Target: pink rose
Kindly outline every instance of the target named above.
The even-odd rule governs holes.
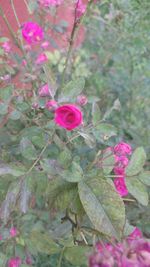
[[[44,85],[39,89],[38,94],[41,98],[42,97],[51,96],[50,91],[49,85],[47,84]]]
[[[116,154],[121,156],[122,155],[127,155],[125,154],[131,155],[132,151],[132,149],[130,145],[124,142],[121,142],[117,144],[114,148],[114,153],[116,153]]]
[[[28,44],[32,44],[40,42],[44,37],[44,32],[41,26],[36,23],[32,22],[27,22],[23,24],[22,31],[22,35],[24,39],[25,39]]]
[[[42,6],[47,7],[52,6],[56,6],[60,5],[63,1],[64,0],[39,0],[39,2]]]
[[[4,42],[2,45],[3,50],[4,48],[5,53],[9,53],[11,51],[11,47],[9,41]]]
[[[83,4],[82,0],[77,0],[76,3],[76,8],[75,6],[76,12],[76,18],[79,19],[80,19],[81,16],[85,13],[86,9],[86,5],[84,4]]]
[[[47,109],[50,111],[54,111],[57,107],[58,106],[56,101],[54,100],[50,100],[46,102],[45,107]]]
[[[17,258],[11,258],[8,262],[8,267],[20,267],[21,265],[21,261],[20,257],[15,257]]]
[[[125,171],[124,168],[120,167],[116,167],[118,166],[114,167],[114,169],[113,170],[116,175],[123,176],[125,175]]]
[[[46,55],[43,53],[42,53],[37,57],[36,61],[36,64],[41,64],[45,63],[48,59]]]
[[[50,42],[46,41],[42,43],[41,46],[44,50],[45,49],[48,48],[49,44],[49,43]]]
[[[123,155],[124,156],[121,156],[115,155],[115,159],[117,166],[122,167],[126,167],[127,166],[129,161],[127,157]]]
[[[84,95],[79,95],[77,98],[77,103],[82,106],[86,105],[88,101],[87,97]]]
[[[64,128],[70,131],[79,126],[82,122],[82,113],[78,107],[72,104],[68,104],[61,106],[56,109],[55,112],[55,123]]]
[[[129,236],[128,238],[131,239],[142,238],[143,236],[143,235],[140,229],[136,227],[135,227],[133,231]]]
[[[15,237],[17,234],[17,229],[14,227],[13,226],[10,230],[10,235],[11,237]]]
[[[128,192],[125,182],[125,179],[123,178],[115,178],[114,180],[114,184],[117,191],[120,195],[121,196],[125,196],[129,193]]]

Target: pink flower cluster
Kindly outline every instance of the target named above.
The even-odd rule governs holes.
[[[76,19],[80,19],[81,16],[85,13],[86,9],[86,5],[84,4],[83,4],[82,0],[77,0],[76,3],[75,10],[76,14],[74,15],[76,15]]]
[[[44,36],[44,32],[41,26],[38,24],[34,22],[29,22],[31,21],[24,23],[22,27],[22,35],[25,40],[28,44],[34,44],[39,42],[43,40]]]
[[[58,6],[64,1],[62,0],[39,0],[39,4],[44,7],[57,6]]]
[[[11,258],[8,262],[8,267],[20,267],[21,265],[21,258],[19,257],[15,257],[17,258]]]
[[[90,256],[89,261],[89,267],[150,267],[150,242],[141,237],[141,233],[140,236],[136,234],[135,238],[129,238],[125,239],[122,243],[116,242],[115,244],[105,243],[103,244],[99,243],[96,245],[95,252]],[[140,231],[138,228],[135,228],[134,233],[139,230]]]
[[[17,235],[17,229],[14,227],[13,226],[10,230],[10,236],[12,237],[16,237]]]
[[[114,179],[114,184],[116,188],[116,189],[121,196],[125,196],[129,193],[128,192],[125,181],[125,169],[127,166],[129,161],[128,156],[131,155],[132,151],[132,149],[130,145],[124,142],[120,142],[113,148],[113,152],[115,156],[115,166],[113,170],[116,176],[120,176]]]

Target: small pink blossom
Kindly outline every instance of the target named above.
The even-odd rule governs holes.
[[[80,125],[81,125],[82,121],[82,113],[80,109],[76,106],[72,104],[68,104],[58,107],[55,111],[55,119],[54,119],[56,124],[57,124],[61,127],[66,129],[70,131],[71,130],[72,130]]]
[[[22,65],[25,66],[27,66],[27,62],[24,58],[22,61]]]
[[[8,267],[20,267],[21,265],[21,258],[19,257],[15,257],[17,258],[11,258],[8,262]]]
[[[32,108],[34,109],[38,109],[39,108],[39,104],[35,102],[35,103],[32,104]]]
[[[4,239],[3,238],[1,234],[0,235],[0,241]]]
[[[16,237],[17,233],[17,229],[14,227],[13,226],[10,230],[10,236],[12,237]]]
[[[126,154],[131,155],[132,151],[132,149],[130,145],[124,142],[121,142],[117,144],[114,148],[114,153],[121,156],[126,155]]]
[[[135,227],[132,233],[130,234],[128,238],[131,239],[142,238],[143,236],[142,232],[141,231],[138,227]]]
[[[81,19],[79,18],[85,13],[86,9],[86,5],[84,4],[83,4],[82,0],[77,0],[76,3],[75,11],[76,10],[75,12],[77,13],[75,14],[77,19]]]
[[[88,101],[87,97],[84,95],[79,95],[77,98],[77,103],[82,106],[86,105]]]
[[[31,265],[32,265],[33,262],[31,256],[27,256],[26,259],[26,264]]]
[[[46,55],[43,53],[41,53],[36,60],[36,64],[41,64],[45,63],[48,59]]]
[[[122,178],[115,178],[114,180],[114,184],[117,191],[120,195],[121,196],[125,196],[129,193],[128,192],[125,182],[125,179],[121,177]]]
[[[50,93],[50,89],[48,84],[46,84],[44,85],[39,89],[38,94],[40,97],[44,97],[52,95]]]
[[[4,42],[2,45],[3,50],[4,48],[5,53],[9,53],[11,50],[10,42],[8,41]]]
[[[46,41],[42,43],[41,46],[44,50],[45,49],[48,48],[49,44],[49,43],[50,42]]]
[[[32,44],[37,43],[43,40],[44,36],[44,32],[41,26],[34,22],[27,22],[23,24],[22,31],[22,35],[24,39],[25,39],[28,44]]]
[[[58,105],[56,101],[54,100],[50,100],[46,102],[45,107],[46,109],[50,111],[54,111],[57,107]]]
[[[116,168],[115,166],[113,170],[116,175],[120,176],[124,176],[125,174],[125,169],[122,167],[120,167],[116,166]]]
[[[44,7],[57,6],[58,6],[64,1],[62,0],[39,0],[39,3]]]
[[[125,156],[124,155],[122,156],[115,155],[115,159],[117,166],[119,166],[126,167],[128,164],[129,163],[129,159]]]

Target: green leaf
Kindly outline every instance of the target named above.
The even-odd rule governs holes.
[[[58,253],[60,250],[59,246],[54,242],[48,234],[46,234],[36,231],[32,231],[30,234],[30,240],[31,244],[30,245],[34,247],[36,250],[38,252],[50,255],[53,254]]]
[[[133,231],[135,227],[129,224],[128,220],[126,218],[126,221],[124,227],[124,236],[126,236],[130,235]]]
[[[50,181],[45,192],[48,199],[49,206],[54,208],[54,207],[60,210],[65,210],[68,206],[72,205],[71,204],[75,199],[77,195],[77,188],[76,184],[66,182],[66,181],[61,178],[55,178],[51,180]]]
[[[73,183],[81,181],[83,178],[83,171],[79,164],[75,162],[72,162],[71,169],[71,171],[67,170],[61,172],[60,174],[63,178],[64,179],[69,182],[73,182]]]
[[[29,160],[35,160],[37,157],[37,153],[35,148],[31,142],[28,138],[22,138],[21,142],[20,143],[20,150],[23,157]]]
[[[147,190],[145,186],[142,182],[138,180],[138,176],[133,176],[135,177],[126,177],[126,182],[127,188],[130,194],[141,204],[145,206],[149,205],[148,204],[148,200],[149,198]]]
[[[0,99],[1,99],[6,102],[9,102],[12,95],[13,90],[12,86],[7,86],[9,87],[1,88],[0,93]]]
[[[144,163],[145,165],[146,156],[145,152],[143,148],[144,147],[140,147],[136,149],[133,153],[130,161],[126,169],[126,175],[128,176],[132,176],[137,174],[142,170]]]
[[[16,177],[20,177],[21,175],[25,174],[26,171],[24,167],[19,165],[18,166],[16,165],[9,164],[11,165],[5,164],[0,164],[0,176],[6,175],[9,174]]]
[[[57,175],[61,173],[62,171],[61,165],[59,164],[57,160],[47,159],[42,159],[44,160],[40,161],[40,163],[45,172],[49,174],[50,175]]]
[[[63,88],[62,87],[61,93],[59,97],[59,102],[71,101],[71,102],[75,100],[75,99],[83,90],[85,85],[85,81],[84,78],[80,77],[75,80],[71,81]]]
[[[116,135],[117,134],[117,130],[116,129],[113,125],[105,123],[100,123],[100,124],[94,127],[93,128],[93,133],[97,140],[102,142],[106,141],[111,137]]]
[[[98,178],[92,178],[88,181],[88,185],[84,182],[80,182],[78,185],[79,194],[81,201],[86,213],[91,221],[95,229],[100,232],[107,235],[116,237],[118,240],[122,235],[125,219],[125,209],[124,204],[122,200],[119,195],[115,192],[114,187],[101,177],[96,177]]]
[[[21,112],[16,110],[13,111],[9,114],[11,115],[9,115],[11,120],[19,120],[21,116]]]
[[[84,138],[86,144],[91,148],[95,147],[95,142],[96,144],[94,136],[91,134],[86,134],[88,133],[78,131],[78,132],[80,135],[81,136]]]
[[[138,175],[138,179],[144,184],[148,186],[150,186],[150,171],[147,171],[143,172]]]
[[[93,125],[96,125],[100,123],[101,118],[102,118],[100,109],[97,103],[95,101],[92,106],[92,119]]]
[[[6,115],[8,111],[8,104],[2,103],[0,103],[0,115]]]
[[[70,247],[66,248],[64,252],[64,256],[66,259],[68,261],[75,266],[86,265],[87,267],[88,255],[90,251],[90,248],[89,247],[81,246],[72,246],[74,247]]]
[[[107,149],[103,152],[102,165],[102,166],[104,174],[108,174],[113,170],[115,162],[115,158],[114,155],[111,150]]]

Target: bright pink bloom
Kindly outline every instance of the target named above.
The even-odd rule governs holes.
[[[10,42],[8,41],[4,42],[2,45],[3,50],[4,48],[5,53],[9,53],[11,50]]]
[[[50,93],[50,89],[48,84],[46,84],[44,85],[39,89],[38,94],[40,97],[44,97],[52,95]]]
[[[82,0],[77,0],[76,3],[76,8],[75,6],[76,13],[77,14],[75,14],[77,19],[81,19],[79,18],[85,13],[86,9],[86,5],[84,4],[83,4]]]
[[[42,6],[47,7],[54,6],[58,6],[64,1],[62,0],[39,0],[39,2]]]
[[[32,22],[27,22],[23,24],[22,31],[22,35],[24,39],[25,39],[28,44],[32,44],[37,43],[43,40],[44,36],[44,32],[41,26],[36,23]]]
[[[126,167],[127,166],[129,161],[127,157],[125,155],[121,156],[115,155],[115,159],[117,166],[124,167]]]
[[[54,111],[57,107],[58,105],[56,101],[54,100],[50,100],[46,102],[45,107],[47,109],[50,111]]]
[[[128,238],[131,239],[142,238],[143,236],[143,235],[140,229],[136,227],[135,227],[133,231],[129,236]]]
[[[41,53],[36,60],[36,64],[41,64],[45,63],[48,59],[46,55],[43,53]]]
[[[22,61],[22,65],[25,66],[27,66],[27,62],[24,58]]]
[[[17,258],[11,258],[8,262],[8,267],[20,267],[21,265],[21,258],[19,257],[15,257]]]
[[[55,123],[64,128],[70,131],[79,126],[82,122],[82,113],[78,107],[72,104],[68,104],[61,106],[56,109],[55,112]]]
[[[15,237],[17,234],[17,229],[14,227],[13,226],[10,230],[10,235],[11,237]]]
[[[119,176],[123,176],[124,178],[125,172],[124,168],[120,167],[116,167],[118,166],[114,167],[113,171],[114,171],[115,174]]]
[[[42,43],[41,46],[44,50],[45,49],[48,48],[49,44],[49,43],[50,42],[46,41]]]
[[[121,196],[125,196],[129,193],[128,192],[125,182],[125,179],[123,178],[115,178],[114,180],[114,184],[117,191],[120,195]]]
[[[86,105],[88,101],[87,97],[84,95],[79,95],[77,98],[77,103],[82,106]]]
[[[132,149],[130,145],[124,142],[121,142],[117,144],[114,148],[114,153],[121,156],[124,155],[129,154],[127,155],[131,155],[132,151]]]

